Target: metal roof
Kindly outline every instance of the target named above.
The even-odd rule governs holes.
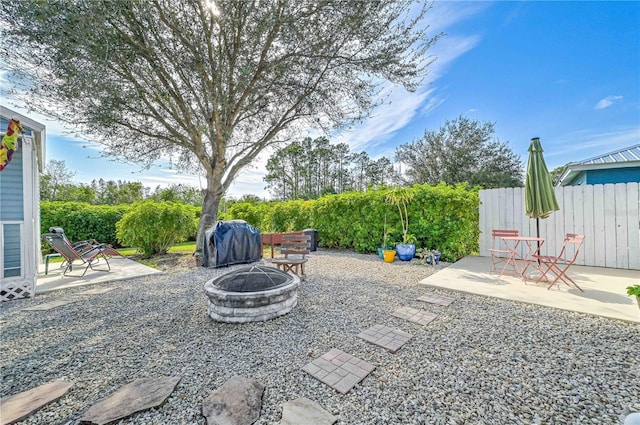
[[[593,164],[616,163],[634,161],[640,161],[640,144],[608,153],[582,161],[575,162],[571,164],[577,164],[586,165]]]

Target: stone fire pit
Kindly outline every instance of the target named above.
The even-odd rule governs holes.
[[[211,318],[217,321],[229,323],[243,323],[255,321],[265,321],[286,314],[292,310],[297,303],[297,294],[300,281],[298,276],[286,273],[272,267],[256,265],[237,269],[208,281],[204,284],[204,290],[209,300],[209,314]]]

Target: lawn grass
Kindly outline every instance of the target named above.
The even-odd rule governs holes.
[[[177,244],[171,247],[168,251],[170,253],[193,253],[196,249],[196,241],[190,241]],[[132,256],[140,254],[137,248],[124,247],[116,250],[123,256]],[[50,259],[50,263],[54,263],[61,262],[64,260],[62,257],[54,257]]]

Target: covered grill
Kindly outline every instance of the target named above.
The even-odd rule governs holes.
[[[249,263],[259,261],[262,257],[262,248],[259,230],[242,220],[231,220],[227,221],[219,221],[211,228],[205,232],[203,247],[203,267],[218,267],[235,264]]]

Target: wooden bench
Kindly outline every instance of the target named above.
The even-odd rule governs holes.
[[[298,236],[304,234],[301,232],[288,232],[286,233],[269,233],[261,234],[261,244],[263,248],[265,244],[266,245],[270,246],[271,252],[271,258],[274,258],[274,250],[275,246],[282,246],[285,236],[294,235]]]
[[[309,260],[306,256],[310,253],[311,236],[302,234],[282,234],[281,253],[284,257],[277,258],[272,261],[277,267],[285,272],[290,272],[295,274],[300,277],[301,280],[305,280],[305,263]]]

